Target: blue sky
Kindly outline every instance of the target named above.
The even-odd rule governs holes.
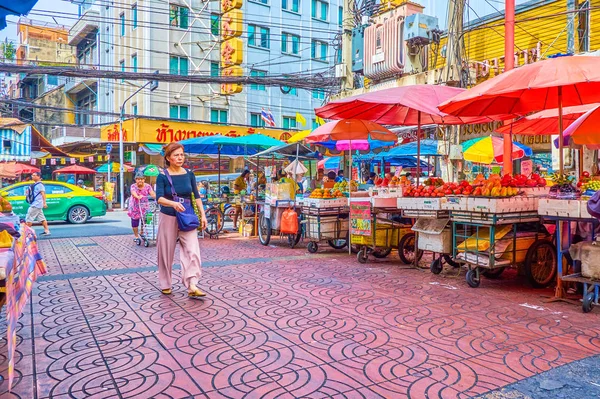
[[[36,21],[42,21],[55,22],[52,18],[46,15],[45,10],[49,10],[56,11],[51,15],[56,15],[56,12],[63,13],[65,17],[56,19],[59,24],[70,26],[75,22],[78,7],[68,1],[62,0],[38,0],[38,2],[28,17]],[[470,19],[476,19],[495,12],[504,9],[504,0],[466,0],[469,5],[467,16]],[[432,15],[438,17],[441,29],[445,29],[447,16],[448,0],[412,0],[425,6],[425,14]],[[0,31],[0,40],[4,40],[6,36],[10,40],[17,41],[16,28],[16,24],[18,17],[12,16],[7,17],[8,25],[3,31]],[[523,3],[529,0],[516,0],[517,5]],[[277,3],[280,0],[270,0]]]

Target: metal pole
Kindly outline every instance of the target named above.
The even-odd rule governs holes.
[[[217,192],[219,195],[220,198],[221,188],[221,168],[220,170],[221,162],[221,146],[219,145],[217,145],[218,153],[218,183]]]
[[[417,188],[419,185],[421,168],[420,170],[420,155],[421,151],[420,147],[421,133],[421,113],[419,110],[418,114],[417,143],[417,166],[416,170],[417,170],[416,184]]]
[[[563,128],[564,128],[563,123],[563,117],[562,94],[562,87],[558,86],[558,104],[559,126],[559,173],[562,175],[564,172],[564,163],[563,154],[564,140],[563,133],[564,135]]]
[[[123,126],[124,110],[125,104],[128,99],[122,104],[120,115],[119,124],[120,122],[119,137],[119,160],[120,164],[119,177],[120,183],[119,181],[120,193],[120,209],[124,211],[124,141]]]
[[[515,11],[515,0],[505,0],[505,65],[504,72],[514,69],[514,51]],[[512,131],[509,135],[508,140],[504,140],[503,153],[503,174],[513,174],[513,167],[512,150],[513,142]]]

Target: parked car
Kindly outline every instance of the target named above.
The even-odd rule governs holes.
[[[71,223],[77,224],[81,224],[86,222],[93,217],[105,216],[106,212],[106,206],[101,192],[93,192],[67,183],[56,181],[42,181],[45,187],[47,208],[43,210],[47,220],[51,221],[64,220]],[[34,182],[21,182],[0,189],[0,195],[8,200],[12,205],[14,213],[21,217],[25,217],[29,206],[25,198],[26,189],[31,186]]]

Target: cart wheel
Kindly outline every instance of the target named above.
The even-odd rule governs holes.
[[[582,308],[584,313],[590,313],[594,306],[594,294],[593,292],[589,292],[584,295]]]
[[[144,247],[147,247],[145,248],[149,247],[149,241],[148,240],[144,240]]]
[[[357,259],[359,263],[363,264],[367,263],[368,259],[367,250],[364,248],[360,250],[357,255]]]
[[[405,264],[412,264],[415,260],[415,256],[417,257],[416,261],[419,261],[423,254],[423,250],[417,250],[415,254],[416,249],[415,244],[415,233],[408,233],[401,238],[399,242],[398,249],[400,260]]]
[[[261,212],[259,218],[259,226],[258,230],[259,236],[259,240],[262,245],[267,246],[270,242],[272,230],[271,229],[271,224],[270,219],[265,217],[263,212]]]
[[[141,245],[141,241],[142,242],[140,238],[136,238],[138,239],[135,239],[135,243],[139,246]]]
[[[442,258],[441,257],[437,257],[439,258],[434,259],[430,265],[430,272],[436,275],[440,274],[443,270]]]
[[[477,278],[475,269],[469,269],[466,274],[466,281],[470,287],[475,288],[479,287],[481,278]]]
[[[455,262],[451,256],[447,254],[444,254],[443,257],[444,261],[454,268],[460,267],[462,265],[459,263]]]
[[[385,258],[391,253],[392,249],[393,248],[388,248],[384,249],[377,249],[372,252],[373,256],[376,258],[380,259]]]
[[[557,251],[555,246],[550,241],[540,240],[534,243],[528,250],[525,260],[525,270],[528,280],[534,288],[544,288],[553,282],[554,282],[557,271]]]
[[[337,239],[335,240],[328,240],[328,245],[335,249],[343,249],[347,244],[347,239]]]
[[[308,252],[312,253],[316,253],[318,250],[318,244],[315,242],[312,241],[308,243],[307,248]]]
[[[500,267],[502,268],[491,269],[487,269],[481,273],[487,278],[492,279],[494,279],[499,278],[504,271],[505,269],[505,267]]]

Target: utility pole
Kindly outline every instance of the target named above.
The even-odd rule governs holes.
[[[342,85],[341,89],[342,91],[354,89],[354,81],[352,69],[352,62],[353,58],[352,49],[352,29],[355,27],[353,23],[354,15],[350,13],[350,9],[354,4],[354,0],[344,0],[343,4],[342,39],[342,64],[344,69],[344,73],[342,79]]]
[[[515,20],[515,0],[505,0],[505,65],[504,72],[514,69],[514,42]],[[504,155],[503,168],[503,174],[512,174],[513,170],[512,149],[513,137],[512,132],[504,137],[503,151]]]
[[[443,84],[450,86],[461,86],[462,63],[462,55],[464,52],[464,43],[462,34],[463,28],[463,20],[465,0],[449,0],[447,45],[446,46],[446,63],[442,75]],[[460,141],[460,128],[457,126],[449,126],[447,129],[448,139],[450,147],[459,145]],[[446,181],[457,181],[456,171],[452,161],[448,158],[447,167],[447,176],[443,176]]]

